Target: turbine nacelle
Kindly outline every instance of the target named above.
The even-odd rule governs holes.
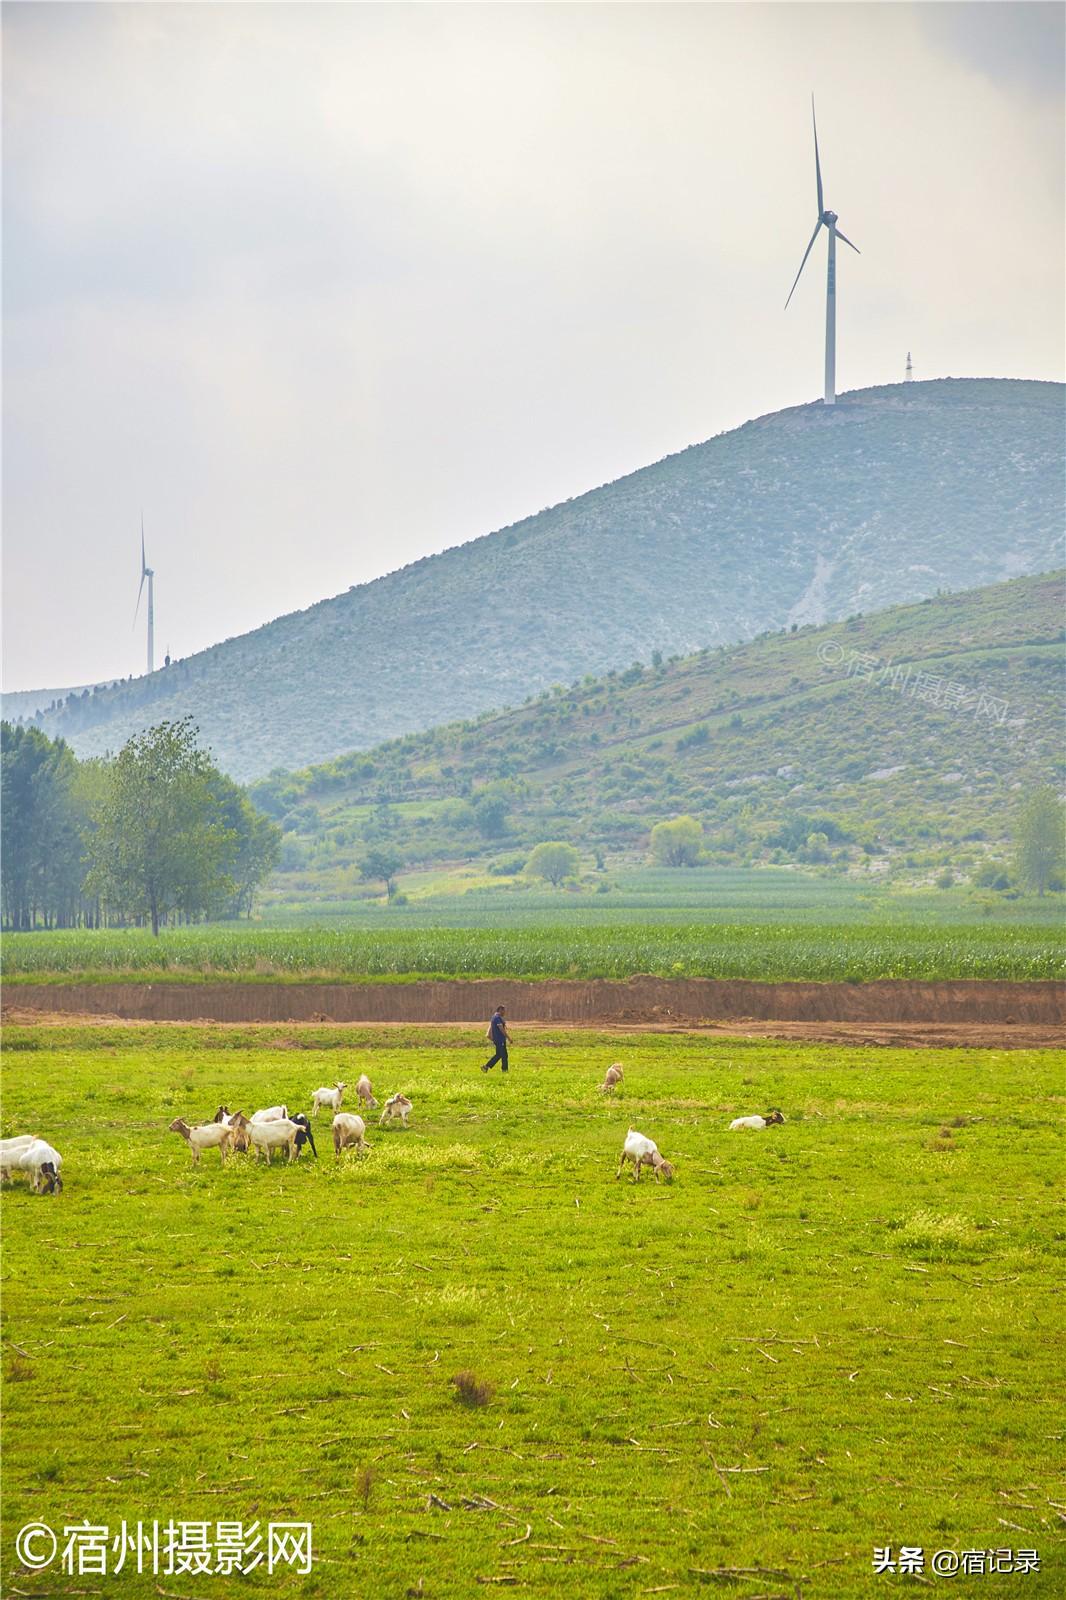
[[[827,226],[835,224],[838,219],[838,214],[830,210],[827,210],[821,213],[820,221]]]

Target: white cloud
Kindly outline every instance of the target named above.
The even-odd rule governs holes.
[[[157,638],[179,655],[522,515],[722,429],[819,393],[823,257],[816,252],[786,317],[781,307],[815,218],[808,93],[817,89],[827,199],[863,253],[840,263],[839,379],[845,388],[898,379],[909,347],[919,373],[1061,377],[1061,68],[1049,78],[1033,7],[902,5],[261,5],[9,6],[5,15],[5,573],[8,686],[84,681],[140,669],[142,644],[130,634],[142,505],[157,576]]]

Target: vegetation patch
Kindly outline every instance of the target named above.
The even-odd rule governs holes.
[[[144,981],[349,982],[426,978],[625,979],[636,973],[669,978],[695,977],[773,981],[870,981],[882,979],[1050,980],[1063,974],[1066,933],[1061,926],[786,925],[767,923],[700,925],[695,922],[675,927],[668,924],[489,928],[382,927],[379,931],[354,927],[293,929],[220,926],[170,930],[155,940],[146,930],[70,931],[7,936],[4,942],[4,972],[7,983]]]
[[[3,1192],[4,1548],[9,1589],[30,1596],[87,1587],[135,1600],[147,1582],[131,1570],[86,1581],[16,1569],[14,1534],[29,1521],[133,1527],[140,1520],[311,1522],[316,1560],[309,1577],[277,1570],[270,1595],[407,1594],[462,1600],[491,1586],[601,1600],[717,1587],[845,1600],[884,1592],[871,1567],[875,1545],[962,1549],[1038,1548],[1042,1571],[1025,1576],[1025,1593],[1046,1600],[1063,1591],[1058,1346],[1048,1335],[1050,1291],[1061,1278],[1062,1057],[1036,1052],[866,1050],[678,1035],[529,1032],[514,1048],[509,1079],[483,1079],[478,1031],[438,1028],[407,1039],[383,1029],[309,1029],[306,1050],[286,1050],[284,1030],[94,1026],[20,1030],[6,1064],[2,1134],[39,1128],[63,1154],[66,1186],[59,1200],[33,1196],[21,1179]],[[402,1087],[415,1103],[409,1132],[387,1136],[370,1126],[370,1155],[334,1157],[326,1139],[292,1166],[206,1154],[199,1167],[167,1125],[177,1114],[197,1123],[219,1104],[309,1106],[313,1088],[368,1069],[379,1099]],[[614,1178],[625,1130],[634,1122],[678,1169],[672,1186]],[[157,1586],[182,1595],[236,1594],[237,1578],[172,1576]],[[730,1134],[730,1119],[780,1104],[787,1120],[760,1133]],[[628,1100],[615,1105],[598,1090],[609,1063],[622,1061]],[[964,1155],[930,1153],[929,1136],[950,1127]]]

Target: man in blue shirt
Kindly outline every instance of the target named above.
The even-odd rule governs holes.
[[[486,1036],[493,1044],[495,1053],[489,1061],[482,1066],[482,1071],[487,1072],[499,1061],[505,1074],[508,1070],[508,1053],[507,1046],[511,1039],[504,1017],[504,1006],[498,1006],[490,1022]]]

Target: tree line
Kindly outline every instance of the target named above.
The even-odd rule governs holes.
[[[50,739],[35,727],[0,723],[0,908],[6,929],[149,925],[155,935],[165,923],[251,915],[255,892],[278,862],[281,829],[252,805],[243,790],[213,764],[198,744],[196,727],[187,719],[161,723],[131,738],[115,758],[78,760],[63,739]]]

